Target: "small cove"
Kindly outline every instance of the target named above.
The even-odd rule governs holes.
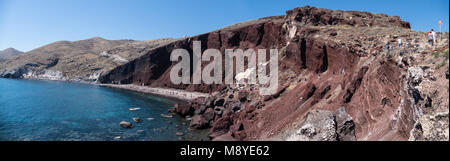
[[[206,140],[206,131],[188,130],[189,123],[182,118],[177,116],[170,118],[161,117],[161,114],[166,114],[168,109],[178,102],[176,100],[119,89],[102,87],[95,85],[50,81],[29,80],[0,79],[0,141],[47,141],[174,141],[182,139],[191,140]],[[119,121],[127,121],[133,123],[133,128],[123,128],[119,126]],[[142,121],[138,123],[133,122],[133,117],[139,117]],[[140,108],[140,110],[130,112],[129,108]],[[182,132],[184,136],[177,136],[176,132]]]

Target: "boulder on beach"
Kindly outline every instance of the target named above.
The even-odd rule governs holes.
[[[209,121],[208,121],[201,115],[196,115],[194,116],[193,116],[190,123],[190,127],[193,128],[197,129],[201,129],[209,127]]]
[[[188,116],[193,114],[195,110],[196,109],[192,108],[191,104],[176,104],[174,108],[176,113],[177,113],[182,116]]]

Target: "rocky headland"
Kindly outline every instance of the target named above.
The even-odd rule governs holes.
[[[152,49],[170,42],[175,39],[162,39],[147,41],[121,40],[107,40],[99,37],[95,37],[90,39],[71,42],[69,41],[61,41],[49,44],[44,46],[19,55],[0,63],[0,76],[6,78],[31,79],[39,79],[78,82],[95,83],[102,74],[107,72],[134,59],[139,57]]]

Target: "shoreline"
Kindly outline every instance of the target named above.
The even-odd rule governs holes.
[[[154,87],[142,86],[131,84],[124,84],[120,85],[116,84],[101,84],[96,82],[84,81],[64,80],[58,79],[54,79],[32,78],[23,78],[19,79],[13,78],[6,78],[0,77],[4,79],[25,80],[51,81],[60,82],[75,83],[93,85],[110,88],[120,89],[141,93],[146,94],[150,94],[155,95],[161,97],[166,97],[171,99],[175,99],[181,101],[190,101],[197,98],[202,97],[207,97],[211,95],[207,93],[195,92],[191,92],[183,90],[170,88],[162,88]]]
[[[38,98],[30,98],[33,100],[25,104],[14,104],[20,97],[11,97],[15,99],[7,97],[0,99],[6,103],[4,110],[24,119],[31,118],[37,113],[32,110],[40,111],[43,109],[47,110],[47,107],[63,107],[64,114],[60,115],[54,117],[61,120],[63,124],[54,124],[57,129],[63,129],[53,132],[62,134],[54,137],[48,137],[38,134],[30,134],[25,138],[24,135],[13,136],[5,135],[5,141],[19,141],[24,138],[30,140],[59,141],[69,140],[90,141],[122,141],[196,141],[207,140],[207,131],[198,130],[194,131],[189,129],[189,124],[183,117],[175,116],[168,118],[159,115],[168,113],[165,107],[172,108],[172,104],[167,104],[167,99],[163,103],[158,99],[150,99],[137,97],[129,94],[130,92],[118,90],[109,90],[93,84],[88,84],[80,86],[75,83],[61,84],[53,80],[19,79],[14,79],[0,78],[1,84],[10,85],[15,90],[8,90],[6,94],[14,93],[16,90],[19,91],[34,89],[30,92],[40,95],[49,95],[48,102],[43,102]],[[87,117],[91,118],[84,122],[74,121],[63,115],[67,113],[71,113],[74,109],[77,111],[81,110],[85,113],[97,113]],[[67,98],[81,103],[79,104],[71,104],[69,105],[61,104],[54,100],[60,99],[59,92],[68,90],[71,95]],[[89,130],[96,125],[100,127],[89,132],[95,135],[85,135],[81,136],[75,135],[66,135],[68,132],[80,130]],[[129,122],[135,125],[130,133],[125,133],[119,123],[119,121],[124,121]],[[84,128],[76,129],[70,127],[71,123],[85,124]],[[3,130],[15,132],[19,130],[26,130],[26,126],[18,128],[8,128]],[[107,94],[102,96],[101,99],[96,99],[99,90],[106,93],[114,93],[114,95]],[[103,114],[106,114],[119,119],[115,120],[103,119]],[[123,96],[119,104],[109,100],[116,100],[116,96]],[[9,110],[9,108],[32,112],[20,113]],[[135,107],[142,108],[146,110],[137,110],[132,112],[128,109]],[[41,93],[41,89],[47,89],[52,88],[48,93]],[[46,121],[47,117],[38,117],[38,121]],[[164,136],[154,136],[154,134],[165,133]],[[83,115],[69,115],[76,118]],[[47,129],[43,128],[38,131],[46,131]],[[57,108],[52,108],[48,110],[59,109]],[[94,105],[96,108],[89,108]],[[26,97],[29,93],[24,93]],[[136,117],[140,121],[135,121]],[[153,105],[158,107],[154,109]],[[10,118],[14,120],[15,116]],[[179,135],[176,133],[183,133]],[[32,106],[27,105],[32,104]],[[14,123],[14,121],[9,122]]]
[[[12,78],[0,77],[0,79],[4,79],[19,80],[29,80],[34,81],[32,80],[37,81],[46,81],[63,82],[68,83],[85,84],[94,85],[98,85],[98,83],[94,81],[75,80],[59,79],[54,79],[38,78]]]
[[[141,86],[130,84],[119,85],[115,84],[97,84],[98,86],[112,88],[122,89],[146,94],[151,94],[159,96],[172,98],[177,99],[184,101],[190,101],[197,98],[202,97],[207,97],[211,95],[207,93],[194,92],[191,92],[183,90],[166,88],[160,88],[144,86]]]

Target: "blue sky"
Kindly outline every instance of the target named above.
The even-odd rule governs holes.
[[[71,41],[85,39],[97,36],[109,39],[123,39],[146,40],[168,37],[178,38],[187,35],[195,35],[207,32],[243,21],[276,15],[284,15],[286,10],[307,5],[322,8],[348,10],[356,10],[380,13],[396,16],[400,16],[403,20],[411,22],[413,30],[425,31],[431,28],[438,30],[438,20],[442,19],[444,23],[441,30],[449,32],[449,0],[443,0],[328,0],[221,0],[100,0],[0,0],[0,50],[11,47],[24,51],[28,51],[52,42],[62,40],[67,40]]]

